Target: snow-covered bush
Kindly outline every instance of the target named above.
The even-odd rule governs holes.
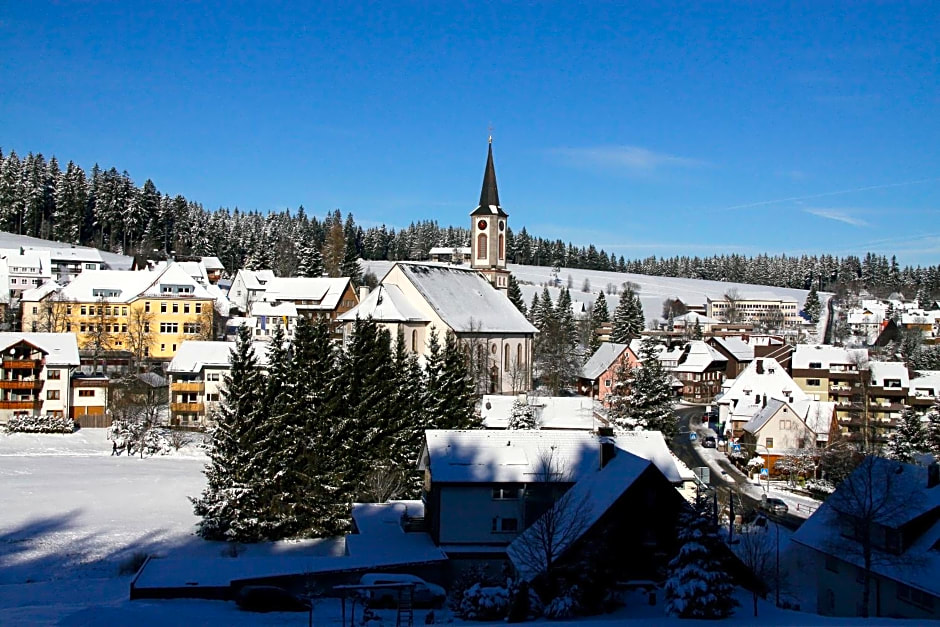
[[[165,430],[156,426],[149,422],[141,420],[127,420],[115,419],[108,431],[108,439],[113,441],[116,445],[118,452],[123,452],[129,455],[151,456],[157,454],[164,455],[169,453],[172,448]]]
[[[512,430],[534,430],[539,428],[539,425],[534,407],[523,401],[516,399],[513,404],[511,414],[507,424],[507,429]]]
[[[754,470],[758,468],[762,468],[764,466],[765,462],[764,458],[758,456],[753,458],[752,458],[747,462],[747,466],[749,470]]]
[[[579,590],[577,585],[573,585],[569,590],[563,592],[549,602],[545,609],[545,616],[552,619],[565,619],[570,618],[578,614],[581,608]]]
[[[507,583],[510,599],[510,607],[508,613],[507,622],[513,623],[537,619],[543,613],[543,605],[538,595],[525,580],[515,580],[509,579]]]
[[[467,620],[501,620],[507,616],[509,607],[509,592],[506,587],[498,586],[492,586],[484,587],[479,584],[475,584],[464,591],[456,613],[461,618]]]
[[[76,423],[70,418],[66,416],[43,415],[39,416],[25,415],[11,417],[7,424],[8,432],[38,433],[73,433],[76,429]]]

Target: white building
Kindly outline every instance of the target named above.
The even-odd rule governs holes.
[[[11,299],[19,299],[23,292],[37,287],[52,279],[52,268],[50,256],[48,251],[22,251],[18,249],[0,249],[0,289],[6,288]]]
[[[2,368],[0,372],[0,422],[6,423],[14,415],[50,415],[63,416],[70,415],[70,379],[73,372],[80,364],[78,346],[75,336],[69,333],[30,333],[4,332],[0,335],[0,351],[2,355]]]
[[[251,303],[262,299],[267,283],[276,277],[272,270],[251,270],[241,269],[236,274],[228,294],[229,301],[243,313],[247,312]]]

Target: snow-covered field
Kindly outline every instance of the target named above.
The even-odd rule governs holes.
[[[731,289],[737,289],[741,298],[757,298],[761,299],[794,298],[802,309],[807,294],[806,290],[694,279],[655,276],[569,268],[561,268],[557,276],[561,286],[568,286],[570,276],[570,293],[573,302],[593,303],[599,291],[604,291],[609,311],[611,315],[620,300],[616,293],[607,295],[607,285],[613,285],[618,293],[624,282],[631,282],[639,287],[639,293],[647,323],[661,317],[663,301],[668,298],[677,298],[689,305],[704,305],[707,298],[720,298]],[[509,264],[508,268],[519,282],[527,307],[534,296],[541,293],[543,285],[552,285],[555,278],[550,267]],[[364,261],[363,267],[381,279],[395,262],[385,261]],[[820,339],[826,323],[828,293],[819,293],[823,316],[818,326]],[[549,287],[553,299],[557,299],[560,288]],[[586,283],[590,291],[582,291]]]

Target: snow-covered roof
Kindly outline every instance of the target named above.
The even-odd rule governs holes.
[[[10,332],[0,332],[0,352],[24,341],[44,352],[47,365],[60,366],[80,366],[80,360],[77,339],[74,333]]]
[[[566,501],[578,508],[578,520],[580,527],[576,532],[558,540],[556,545],[552,547],[552,560],[557,559],[601,518],[650,466],[650,461],[624,451],[618,451],[613,458],[602,468],[596,468],[582,476],[569,490],[565,496]],[[531,547],[535,541],[531,538],[540,532],[537,524],[529,527],[507,547],[507,555],[523,578],[529,580],[545,569],[547,564],[538,565],[533,563]]]
[[[673,325],[681,327],[686,326],[694,326],[697,322],[700,326],[718,324],[720,321],[710,317],[691,311],[673,318]]]
[[[228,317],[232,305],[227,296],[227,291],[222,289],[219,285],[210,284],[205,286],[206,291],[215,301],[217,310],[224,317]]]
[[[703,372],[714,364],[718,364],[723,368],[727,362],[727,358],[705,342],[701,340],[693,340],[687,344],[682,348],[674,369],[683,372],[694,372],[699,373]]]
[[[860,567],[864,566],[859,543],[844,536],[843,514],[838,511],[840,504],[852,501],[852,496],[842,495],[854,485],[858,487],[847,494],[872,494],[861,497],[874,504],[875,523],[897,528],[919,519],[917,523],[905,527],[903,553],[894,556],[884,555],[875,547],[871,566],[872,572],[940,597],[940,551],[935,550],[940,538],[940,486],[927,488],[927,468],[876,457],[866,458],[862,464],[819,508],[792,536],[793,541]],[[871,479],[864,478],[870,471]]]
[[[281,317],[296,318],[298,314],[297,309],[295,304],[291,302],[279,302],[275,303],[264,301],[255,301],[250,306],[250,316],[255,317],[260,316]]]
[[[940,370],[934,370],[930,371],[919,371],[915,377],[910,380],[909,396],[930,397],[935,398],[940,396]]]
[[[509,300],[505,294],[495,288],[477,271],[451,266],[398,262],[397,266],[447,325],[456,332],[537,333],[536,329]]]
[[[553,397],[529,396],[526,401],[533,409],[541,429],[555,429],[593,431],[597,426],[594,416],[593,399],[581,396],[569,397]],[[512,408],[518,397],[501,395],[485,395],[482,400],[481,415],[485,429],[506,429],[512,413]]]
[[[806,393],[802,391],[786,371],[776,360],[769,358],[755,358],[737,377],[717,402],[721,405],[729,406],[733,420],[748,421],[763,408],[763,397],[785,400],[793,399],[793,403],[813,400]]]
[[[545,460],[550,455],[553,467],[559,468],[573,482],[599,468],[600,454],[600,439],[595,434],[579,431],[544,430],[427,430],[425,448],[421,461],[421,469],[430,468],[432,481],[446,483],[523,483],[543,480]],[[677,483],[684,479],[660,431],[632,431],[617,434],[614,439],[615,447],[652,462],[670,482]]]
[[[810,364],[820,363],[820,369],[829,369],[835,366],[856,364],[856,360],[861,359],[863,364],[867,359],[867,351],[863,349],[849,349],[822,344],[798,344],[792,356],[791,367],[796,370],[810,369]]]
[[[455,253],[463,255],[469,255],[471,252],[471,247],[467,246],[465,247],[452,247],[440,246],[438,247],[432,247],[429,251],[429,255],[451,255]]]
[[[739,362],[748,362],[754,360],[754,347],[750,344],[736,337],[715,337],[708,340],[720,346]]]
[[[213,299],[207,290],[174,262],[156,271],[149,271],[87,270],[78,275],[61,291],[65,299],[77,302],[92,302],[100,299],[113,303],[128,303],[141,297],[155,297],[177,296],[176,292],[172,294],[162,293],[162,286],[184,287],[189,289],[184,295],[188,298]]]
[[[376,321],[391,322],[431,322],[427,316],[411,304],[396,284],[380,284],[376,289],[369,293],[367,297],[360,302],[358,306],[337,317],[338,321],[349,322],[354,321],[358,318],[371,318]]]
[[[201,257],[202,264],[207,271],[217,270],[220,271],[224,270],[224,266],[218,258],[219,257],[210,256],[206,257]]]
[[[590,380],[594,380],[606,371],[624,352],[630,348],[627,344],[623,344],[610,342],[604,342],[599,346],[597,350],[585,364],[582,369],[581,377]]]
[[[884,387],[886,381],[898,381],[901,388],[908,389],[910,385],[909,373],[905,364],[900,362],[871,361],[869,364],[870,368],[871,384],[874,386]]]
[[[50,280],[37,287],[24,291],[21,296],[21,302],[37,302],[42,300],[49,295],[62,289],[62,286],[53,280]]]
[[[235,348],[236,342],[203,341],[187,340],[182,343],[172,359],[168,368],[169,373],[197,373],[207,367],[218,367],[227,368],[230,364],[231,353]],[[267,366],[267,352],[270,346],[269,342],[251,342],[259,366]]]
[[[783,401],[775,399],[770,399],[753,417],[753,418],[744,425],[743,430],[753,434],[758,433],[780,409],[787,404]]]
[[[301,306],[309,308],[317,308],[331,311],[337,308],[338,304],[350,281],[348,277],[335,278],[323,277],[275,277],[268,280],[264,287],[263,300],[272,301],[306,301]]]
[[[926,324],[931,324],[940,319],[940,310],[936,311],[930,311],[916,310],[909,312],[903,313],[901,317],[901,323],[905,325]]]
[[[239,269],[236,275],[236,282],[240,276],[247,290],[264,290],[268,282],[275,278],[273,270],[257,270]]]

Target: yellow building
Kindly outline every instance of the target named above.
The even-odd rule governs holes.
[[[145,358],[171,359],[183,341],[213,339],[214,298],[204,287],[176,264],[170,264],[155,271],[85,271],[65,287],[49,284],[23,293],[22,302],[22,330],[27,331],[70,332],[76,335],[80,349],[87,353],[105,354],[115,351],[128,352],[137,362]]]

